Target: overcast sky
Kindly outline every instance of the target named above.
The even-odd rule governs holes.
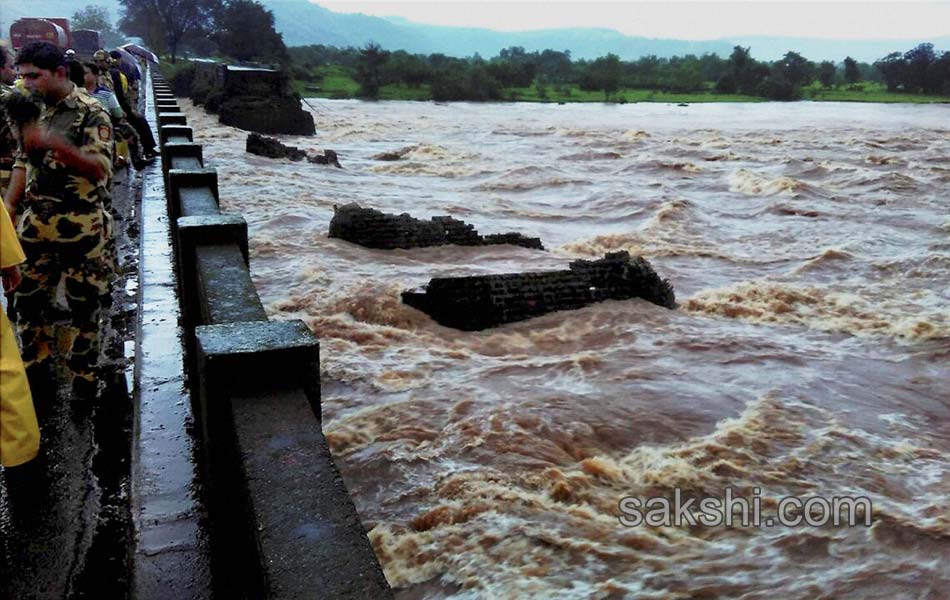
[[[845,39],[892,38],[924,38],[950,35],[950,0],[923,1],[903,0],[878,1],[854,0],[824,2],[820,1],[771,1],[727,2],[712,0],[668,0],[652,2],[617,0],[608,1],[548,0],[483,1],[459,0],[419,1],[391,0],[310,0],[335,12],[358,12],[375,16],[400,16],[416,22],[431,24],[478,27],[504,31],[514,31],[563,27],[606,27],[631,35],[651,37],[702,40],[742,35],[813,37]]]

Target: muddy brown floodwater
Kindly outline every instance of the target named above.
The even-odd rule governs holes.
[[[249,222],[252,275],[271,318],[303,318],[322,340],[324,430],[390,582],[403,598],[693,598],[947,598],[950,589],[950,106],[801,103],[670,105],[449,104],[311,100],[318,131],[314,138],[286,137],[281,141],[313,151],[330,147],[339,153],[344,170],[268,159],[244,153],[245,134],[182,102],[209,164],[218,168],[223,208],[243,214]],[[400,290],[425,284],[431,277],[564,268],[569,260],[621,249],[645,256],[675,286],[680,308],[672,312],[643,301],[607,302],[473,334],[444,328],[399,301]],[[872,527],[623,527],[617,518],[622,497],[722,497],[728,488],[748,498],[757,487],[765,510],[784,497],[868,497],[873,504]],[[504,246],[375,251],[326,237],[333,206],[350,203],[423,218],[446,213],[473,224],[483,234],[515,230],[542,238],[547,252]]]

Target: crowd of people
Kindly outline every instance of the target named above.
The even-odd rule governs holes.
[[[0,155],[0,261],[4,298],[12,301],[0,314],[0,463],[6,470],[29,463],[39,452],[40,434],[36,408],[53,399],[57,390],[53,361],[61,357],[70,375],[73,399],[91,403],[100,393],[98,371],[102,314],[111,302],[111,285],[119,267],[111,192],[115,170],[129,167],[123,159],[126,145],[133,168],[142,169],[155,157],[155,144],[150,127],[138,109],[139,69],[116,52],[97,51],[89,62],[81,62],[74,53],[47,42],[29,42],[14,55],[6,46],[0,46]],[[64,328],[68,349],[58,358],[56,327]],[[64,323],[57,299],[63,293],[70,317]]]

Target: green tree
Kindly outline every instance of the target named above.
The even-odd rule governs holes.
[[[623,68],[624,76],[626,85],[635,88],[650,89],[659,87],[664,60],[654,55],[649,55],[639,58],[637,61],[624,63]]]
[[[497,59],[487,65],[488,73],[504,87],[521,87],[518,82],[519,81],[517,65],[502,59]]]
[[[788,51],[784,56],[775,66],[778,70],[781,76],[793,86],[806,86],[813,80],[814,64],[796,52]]]
[[[351,48],[340,49],[335,47],[322,45],[308,45],[310,46],[294,47],[288,48],[289,55],[294,63],[307,64],[312,68],[333,65],[341,66],[347,69],[355,69],[359,59],[359,53],[357,49]]]
[[[502,49],[496,58],[492,60],[493,64],[507,65],[498,72],[493,74],[503,86],[514,87],[527,87],[531,85],[535,77],[540,56],[537,52],[527,53],[523,47],[513,47]]]
[[[503,98],[503,89],[501,83],[493,76],[493,63],[487,63],[477,55],[467,59],[458,59],[439,54],[433,54],[428,57],[428,65],[431,70],[431,93],[433,100],[442,101],[470,100],[476,101],[499,100]]]
[[[486,65],[482,64],[476,64],[467,69],[465,76],[465,80],[464,95],[466,99],[477,101],[500,100],[502,96],[501,92],[502,87],[498,81],[494,78]]]
[[[463,82],[459,79],[457,71],[451,71],[443,69],[439,69],[434,72],[431,87],[431,91],[432,99],[438,102],[461,100],[465,99],[465,92]]]
[[[212,37],[221,52],[240,61],[260,60],[267,61],[275,61],[283,64],[288,61],[288,52],[280,33],[274,29],[274,14],[255,0],[230,0],[217,15],[214,22],[215,31]]]
[[[801,88],[788,80],[781,75],[776,75],[764,79],[759,85],[756,91],[756,95],[762,96],[772,100],[785,101],[792,101],[801,99],[802,94]]]
[[[904,79],[907,66],[907,62],[904,57],[900,52],[894,52],[874,62],[874,67],[880,72],[889,92],[897,91],[900,87],[904,85]]]
[[[716,93],[721,94],[735,94],[738,90],[737,82],[734,74],[730,73],[724,73],[717,81],[714,88]]]
[[[125,39],[114,26],[108,9],[102,6],[94,5],[87,5],[86,7],[75,12],[70,19],[71,29],[86,29],[98,31],[100,35],[100,42],[104,48],[114,48],[124,43]]]
[[[709,81],[714,82],[719,80],[728,70],[728,62],[714,53],[705,53],[699,59],[701,76],[704,82]]]
[[[821,84],[825,88],[829,88],[833,86],[835,78],[836,72],[835,64],[831,61],[822,61],[819,67],[818,78]]]
[[[740,46],[735,46],[729,60],[732,79],[735,83],[735,90],[746,95],[757,95],[761,84],[769,77],[770,71],[767,65],[755,61],[750,54],[750,48],[744,48]],[[728,89],[728,79],[721,88],[724,90]],[[717,89],[721,87],[717,83]]]
[[[671,65],[670,80],[666,87],[674,91],[686,92],[690,92],[703,89],[704,81],[701,74],[699,62],[694,56],[692,60],[684,60],[680,61],[675,65]]]
[[[619,89],[622,73],[622,65],[618,55],[610,53],[605,56],[597,59],[588,66],[589,86],[593,89],[598,89],[604,91],[605,101],[609,100],[610,96]]]
[[[747,69],[750,64],[755,61],[751,57],[750,53],[751,47],[744,47],[738,46],[734,46],[733,51],[730,56],[729,61],[734,72],[741,72]]]
[[[412,88],[419,88],[422,84],[431,80],[431,72],[423,57],[410,54],[403,50],[398,50],[391,54],[386,64],[386,82],[401,83]]]
[[[360,50],[360,55],[356,70],[356,80],[360,85],[359,96],[367,98],[377,99],[382,85],[382,77],[381,70],[389,56],[389,52],[384,50],[376,43],[370,42]]]
[[[539,55],[537,63],[537,69],[538,75],[543,77],[552,82],[563,82],[568,80],[571,72],[571,63],[570,50],[557,51],[546,49]]]
[[[929,93],[950,95],[950,50],[939,56],[929,72],[928,87]]]
[[[905,90],[914,92],[927,91],[928,71],[937,60],[935,52],[931,43],[922,43],[905,53],[903,57],[906,65],[903,75],[904,86]]]
[[[171,54],[171,62],[175,63],[179,51],[189,40],[206,38],[212,28],[213,17],[221,10],[221,0],[123,0],[122,14],[119,23],[120,28],[126,35],[141,37],[149,47],[158,52]]]
[[[852,87],[861,81],[861,72],[857,62],[849,56],[844,59],[844,77],[846,82]]]

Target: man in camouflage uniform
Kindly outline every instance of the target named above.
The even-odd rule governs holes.
[[[103,49],[99,49],[93,54],[94,62],[100,70],[99,81],[98,83],[100,87],[104,87],[115,93],[116,91],[109,71],[111,63],[111,60],[108,53]]]
[[[109,280],[110,284],[105,293],[100,296],[100,300],[104,308],[112,306],[112,288],[111,284],[118,275],[119,264],[116,226],[117,220],[114,208],[111,203],[111,197],[107,196],[103,202],[104,213],[106,218],[106,229],[108,237],[103,254],[103,258],[109,267],[111,274]],[[122,131],[121,125],[125,118],[118,120],[111,113],[109,106],[105,105],[100,97],[87,88],[87,84],[94,85],[99,77],[91,69],[97,69],[94,64],[89,63],[88,67],[72,59],[67,59],[67,66],[70,79],[78,88],[83,89],[99,102],[110,116],[114,135],[119,136]],[[136,141],[129,140],[130,149],[133,155],[133,162],[140,163],[145,160],[141,158],[141,149],[134,145],[138,143],[133,129],[125,122],[125,130],[131,132],[132,138]],[[107,189],[112,190],[112,181],[107,182]],[[116,151],[113,139],[112,152],[114,157]],[[121,113],[116,100],[115,105]],[[106,89],[106,94],[113,94]]]
[[[116,51],[108,54],[100,50],[95,53],[95,63],[100,69],[103,75],[102,79],[109,79],[107,86],[117,97],[129,123],[139,135],[143,150],[143,155],[150,161],[156,154],[156,144],[149,125],[138,109],[137,95],[133,98],[132,91],[132,79],[126,75],[120,67],[121,55]]]
[[[0,46],[0,195],[6,195],[11,179],[17,144],[6,109],[6,105],[9,94],[13,93],[12,85],[15,77],[14,64],[14,58],[6,46]]]
[[[49,42],[31,42],[21,49],[15,61],[28,92],[43,100],[44,108],[38,124],[21,128],[19,162],[26,166],[26,180],[23,207],[17,230],[28,261],[22,270],[23,280],[13,300],[19,316],[18,328],[23,344],[23,359],[29,375],[42,377],[55,346],[53,314],[58,283],[65,277],[66,298],[71,312],[70,337],[72,341],[66,363],[72,372],[74,393],[83,398],[93,398],[97,391],[96,369],[99,355],[100,297],[108,287],[110,272],[103,255],[108,237],[104,204],[109,198],[108,184],[112,175],[112,126],[108,115],[101,105],[69,80],[62,52]]]

